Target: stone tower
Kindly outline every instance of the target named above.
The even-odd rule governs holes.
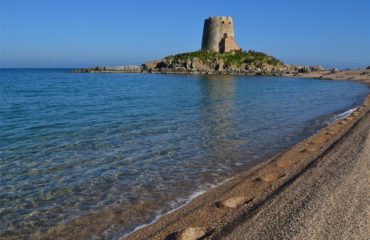
[[[202,50],[206,50],[214,52],[222,52],[220,53],[235,51],[240,49],[236,43],[234,39],[234,30],[232,17],[220,16],[222,17],[210,17],[204,21],[204,25],[202,43]]]

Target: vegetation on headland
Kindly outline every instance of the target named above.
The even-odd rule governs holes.
[[[299,68],[295,69],[295,67],[290,65],[286,65],[281,61],[276,58],[261,52],[253,51],[254,50],[245,51],[239,50],[241,51],[236,51],[224,53],[205,51],[199,51],[184,53],[168,56],[160,60],[146,62],[140,66],[128,66],[106,67],[98,67],[80,70],[80,72],[137,72],[160,73],[177,73],[200,74],[237,74],[260,75],[270,75],[279,76],[288,71],[295,70],[299,70]],[[308,72],[309,68],[306,69]]]
[[[168,56],[164,58],[164,60],[173,61],[184,61],[191,60],[197,57],[202,63],[211,62],[222,61],[226,65],[241,66],[243,63],[248,65],[253,63],[256,66],[262,65],[280,66],[284,66],[284,63],[277,59],[264,53],[251,50],[247,51],[239,51],[223,53],[204,51],[198,51]]]

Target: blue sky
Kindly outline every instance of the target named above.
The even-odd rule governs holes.
[[[158,59],[170,54],[198,50],[201,44],[203,21],[209,16],[225,15],[234,17],[236,42],[245,50],[252,49],[270,54],[288,63],[303,65],[322,65],[327,67],[352,68],[364,67],[370,65],[370,0],[364,0],[243,0],[193,0],[181,1],[169,0],[143,1],[107,0],[103,1],[83,0],[0,0],[0,67],[84,67],[102,65],[110,65],[139,64],[147,60]]]

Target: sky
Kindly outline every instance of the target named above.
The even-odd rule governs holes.
[[[243,50],[254,50],[264,52],[290,64],[305,65],[321,65],[325,67],[350,68],[366,67],[370,65],[370,0],[212,0],[190,0],[182,1],[168,0],[142,1],[108,0],[0,0],[0,67],[49,68],[57,68],[107,66],[138,64],[178,53],[200,50],[204,20],[210,16],[232,16],[234,20],[235,36],[236,41]]]

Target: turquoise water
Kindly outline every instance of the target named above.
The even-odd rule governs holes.
[[[367,86],[351,82],[265,77],[195,76],[128,74],[71,74],[67,70],[41,69],[0,69],[0,236],[20,238],[43,232],[57,225],[64,231],[89,227],[96,237],[116,238],[168,211],[186,202],[192,194],[202,191],[223,181],[237,172],[265,159],[310,135],[333,120],[337,115],[361,103],[369,90]]]

